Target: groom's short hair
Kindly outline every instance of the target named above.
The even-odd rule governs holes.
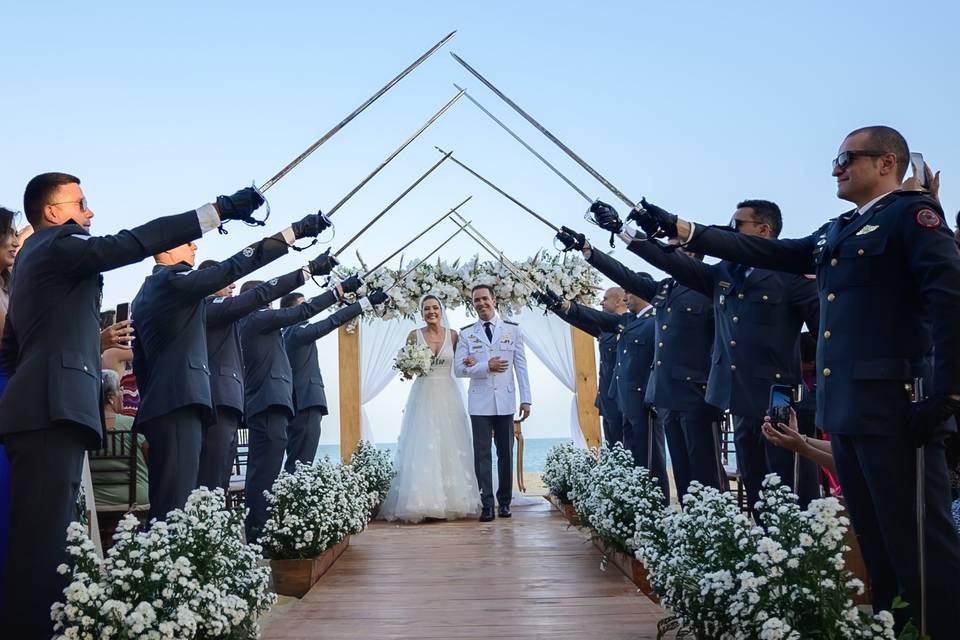
[[[496,296],[492,286],[484,284],[479,284],[472,287],[471,292],[471,297],[475,292],[476,290],[481,289],[485,289],[489,292],[491,297],[495,298]]]

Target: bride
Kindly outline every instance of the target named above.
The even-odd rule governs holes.
[[[436,296],[428,294],[420,300],[420,309],[425,325],[409,333],[408,343],[426,344],[434,355],[430,371],[414,381],[404,410],[395,463],[397,473],[380,510],[382,517],[391,521],[419,522],[427,518],[452,520],[476,515],[479,511],[479,491],[473,463],[471,427],[458,383],[451,373],[458,334],[446,326],[443,306]]]

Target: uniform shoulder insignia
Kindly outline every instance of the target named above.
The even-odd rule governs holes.
[[[88,240],[92,237],[88,234],[82,234],[78,233],[76,234],[70,234],[70,238],[71,237],[83,240]]]
[[[809,280],[816,280],[816,275],[814,274],[803,274],[803,277]]]
[[[222,303],[225,299],[225,297],[215,297],[212,302],[215,303]]]
[[[514,321],[504,320],[504,324],[514,325],[515,326],[519,326],[517,322]]]
[[[247,246],[249,247],[244,248],[242,252],[243,256],[247,258],[250,258],[254,253],[254,248],[251,246]]]
[[[920,226],[926,228],[938,228],[941,224],[941,218],[936,212],[929,208],[922,208],[916,212],[915,217],[916,223]]]
[[[462,327],[461,327],[460,331],[463,331],[468,329],[474,326],[477,323],[471,323],[467,325]]]
[[[270,286],[276,286],[278,282],[278,278],[274,278],[269,281]]]

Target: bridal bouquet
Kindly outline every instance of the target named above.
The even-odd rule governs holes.
[[[433,354],[428,346],[423,344],[405,344],[398,352],[395,358],[393,368],[399,371],[403,380],[411,380],[415,377],[424,375],[428,373],[432,365]]]

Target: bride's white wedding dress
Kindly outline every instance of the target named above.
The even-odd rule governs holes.
[[[426,518],[455,519],[476,515],[479,510],[479,490],[474,469],[471,427],[458,383],[452,376],[454,352],[450,330],[446,329],[444,341],[427,375],[419,377],[414,381],[404,410],[395,461],[397,474],[381,507],[380,514],[384,519],[418,522]],[[416,329],[417,343],[426,344],[420,329]]]

